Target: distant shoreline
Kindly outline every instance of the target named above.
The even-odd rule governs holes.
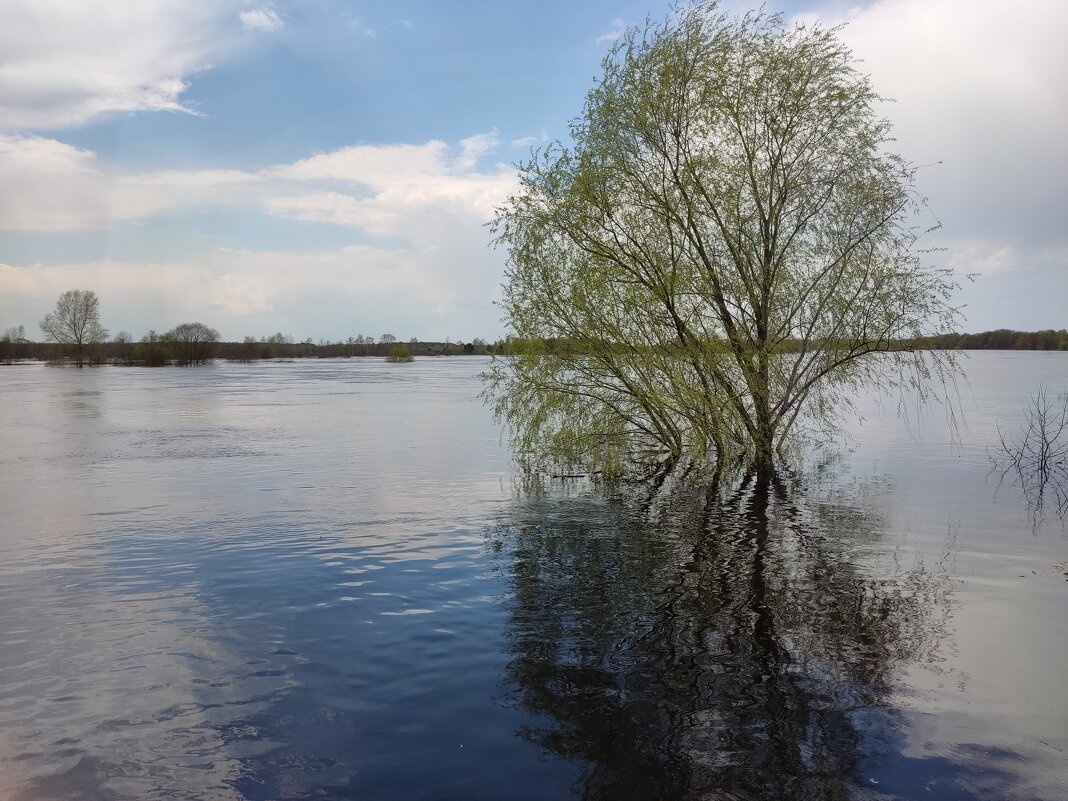
[[[507,355],[532,347],[548,353],[568,351],[566,339],[525,342],[509,338],[489,344],[479,338],[470,343],[408,341],[403,343],[393,342],[289,342],[269,341],[219,342],[212,346],[212,359],[233,362],[249,362],[337,358],[364,358],[383,359],[394,344],[405,344],[415,358],[500,355]],[[974,334],[962,333],[945,334],[895,343],[895,349],[976,351],[995,350],[1020,352],[1037,351],[1068,351],[1068,329],[1029,332],[998,329]],[[64,361],[64,345],[53,343],[0,340],[0,364],[38,361],[60,363]],[[126,366],[164,366],[160,363],[148,365],[139,351],[139,342],[106,342],[94,346],[93,363]]]

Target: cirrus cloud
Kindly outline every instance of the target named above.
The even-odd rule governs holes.
[[[270,5],[246,10],[239,13],[239,19],[245,28],[252,30],[269,32],[281,29],[284,24],[280,16]]]

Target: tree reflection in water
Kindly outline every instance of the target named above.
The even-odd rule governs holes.
[[[501,535],[514,555],[510,674],[518,703],[547,720],[521,734],[554,754],[590,764],[580,791],[586,799],[839,799],[853,796],[867,740],[891,736],[887,703],[895,675],[905,664],[937,662],[951,609],[949,580],[941,570],[872,563],[883,520],[874,509],[828,499],[798,480],[748,478],[727,494],[714,482],[700,489],[689,482],[654,491],[652,501],[624,494],[558,493],[530,494],[519,519]]]

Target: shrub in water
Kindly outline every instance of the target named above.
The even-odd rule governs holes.
[[[399,345],[391,348],[386,357],[386,361],[392,363],[413,362],[413,356],[409,348],[403,345]]]

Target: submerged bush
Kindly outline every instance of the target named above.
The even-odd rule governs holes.
[[[390,349],[385,359],[387,362],[396,363],[404,363],[413,361],[413,355],[407,346],[401,345],[397,345]]]
[[[1036,530],[1048,508],[1053,507],[1062,521],[1068,514],[1068,392],[1051,399],[1043,385],[1031,398],[1030,406],[1024,410],[1025,425],[1018,434],[1006,434],[998,424],[999,446],[990,456],[996,468],[1001,471],[1002,480],[1014,471],[1016,483],[1021,487]]]

